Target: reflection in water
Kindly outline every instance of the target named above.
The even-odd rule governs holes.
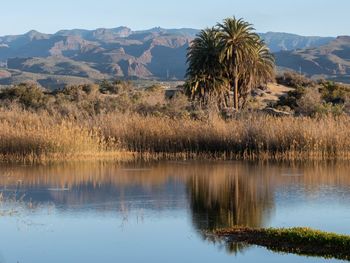
[[[81,164],[57,166],[21,167],[3,167],[0,171],[0,184],[5,195],[13,195],[15,192],[18,197],[25,195],[24,200],[39,203],[54,203],[58,210],[67,210],[74,212],[94,211],[97,213],[105,211],[124,211],[130,209],[140,208],[161,210],[167,208],[168,205],[175,209],[183,206],[183,200],[180,200],[176,197],[183,192],[183,187],[180,182],[176,182],[177,178],[166,174],[170,171],[165,167],[160,166],[153,169],[140,169],[128,166],[124,167],[111,164],[94,163],[90,164]]]
[[[241,162],[200,163],[180,163],[169,162],[165,163],[137,165],[139,164],[122,165],[98,163],[44,166],[0,166],[0,190],[4,195],[16,193],[17,196],[38,203],[54,203],[58,208],[80,210],[97,208],[102,210],[115,209],[117,203],[124,206],[147,205],[152,209],[175,208],[186,206],[187,199],[192,212],[194,225],[200,230],[209,230],[237,225],[260,227],[265,225],[274,206],[274,197],[275,189],[292,185],[300,185],[304,188],[307,195],[312,195],[320,190],[324,185],[338,187],[350,187],[350,177],[347,164],[341,165],[306,165],[252,164]]]
[[[242,226],[259,227],[263,226],[268,219],[273,207],[273,194],[271,190],[268,177],[259,175],[259,168],[244,164],[237,164],[234,166],[221,164],[220,166],[210,166],[195,173],[187,180],[187,189],[191,210],[193,224],[201,235],[204,231],[232,227],[237,225]],[[246,247],[242,244],[232,244],[227,244],[227,250],[231,253],[237,253]]]
[[[338,189],[350,187],[350,176],[348,172],[349,164],[312,164],[304,165],[256,164],[241,162],[230,162],[208,163],[193,162],[185,163],[166,162],[165,163],[136,165],[138,164],[121,165],[100,163],[42,166],[0,166],[0,190],[3,194],[2,205],[20,206],[10,200],[22,198],[20,205],[26,209],[53,206],[56,211],[73,214],[78,213],[85,213],[102,214],[113,211],[121,214],[127,211],[147,210],[152,211],[170,211],[188,209],[194,228],[199,231],[230,227],[237,225],[255,227],[269,226],[276,207],[276,193],[283,192],[289,185],[294,186],[306,196],[314,196],[326,186]],[[235,252],[244,248],[239,245],[231,245],[230,251]],[[349,190],[341,193],[349,196]]]
[[[175,199],[186,188],[194,217],[205,217],[205,221],[195,220],[199,229],[211,229],[236,225],[245,225],[255,227],[264,226],[264,218],[268,216],[273,206],[273,196],[275,188],[298,184],[307,189],[306,193],[311,195],[325,185],[337,187],[345,187],[350,186],[350,175],[348,175],[348,165],[299,165],[294,166],[286,165],[251,164],[238,162],[204,163],[173,163],[167,163],[136,165],[122,165],[98,163],[44,166],[0,166],[0,188],[5,192],[15,192],[19,195],[26,194],[25,198],[40,202],[52,201],[62,206],[70,206],[87,205],[91,203],[105,204],[112,200],[121,202],[128,197],[138,198],[147,197],[158,200],[159,204],[170,197]]]
[[[264,225],[264,221],[267,220],[273,205],[273,194],[270,189],[269,178],[258,175],[256,169],[252,170],[248,165],[238,165],[234,167],[222,165],[206,171],[207,174],[197,174],[189,178],[188,183],[188,193],[190,198],[190,202],[194,225],[200,230],[209,230],[232,227],[237,225],[241,226],[260,227]]]
[[[341,166],[334,170],[325,166],[309,166],[281,168],[277,166],[261,165],[252,165],[239,163],[233,167],[224,165],[212,167],[210,169],[199,172],[189,178],[187,188],[192,215],[193,223],[196,229],[200,230],[204,239],[208,239],[204,231],[226,228],[237,226],[246,226],[256,228],[260,228],[266,226],[274,206],[274,198],[275,188],[290,183],[298,182],[303,184],[308,190],[307,194],[312,195],[320,187],[327,185],[331,185],[340,187],[349,186],[350,182],[350,176],[346,176],[347,166],[343,167]],[[225,243],[227,252],[235,254],[244,250],[249,246],[242,243],[231,243]],[[216,242],[216,239],[210,241]]]

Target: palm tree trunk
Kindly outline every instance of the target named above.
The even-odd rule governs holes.
[[[226,109],[229,108],[230,102],[230,93],[225,92],[224,97],[224,103],[225,105],[224,106]]]
[[[235,81],[234,88],[234,107],[237,112],[239,109],[238,92],[238,77],[236,77],[234,83]]]

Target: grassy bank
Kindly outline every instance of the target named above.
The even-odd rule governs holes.
[[[350,159],[350,118],[346,116],[336,117],[311,118],[305,117],[287,117],[279,118],[265,115],[249,114],[229,120],[224,120],[215,116],[202,121],[188,118],[171,118],[164,116],[146,116],[134,113],[113,113],[77,118],[70,118],[45,112],[32,112],[15,108],[15,109],[0,109],[0,155],[2,161],[32,161],[102,159],[109,158],[122,161],[136,159],[198,159],[202,158],[215,159],[238,159],[313,160]]]
[[[274,251],[292,253],[303,255],[318,256],[328,258],[334,258],[346,260],[350,260],[350,236],[342,235],[314,230],[309,228],[273,229],[275,228],[264,229],[238,228],[219,230],[213,233],[214,235],[220,238],[225,238],[230,243],[238,243],[243,242],[249,244],[262,246]]]

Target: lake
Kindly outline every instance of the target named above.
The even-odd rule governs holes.
[[[204,237],[203,231],[238,225],[257,227],[280,227],[301,226],[350,235],[350,163],[308,163],[302,164],[234,162],[161,162],[148,164],[83,163],[38,166],[0,165],[0,263],[125,262],[202,262],[337,262],[337,260],[308,257],[273,252],[261,247],[238,244],[229,246],[222,243],[214,243]]]

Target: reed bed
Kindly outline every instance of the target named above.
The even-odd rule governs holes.
[[[84,160],[114,158],[127,158],[127,154],[122,151],[114,152],[109,147],[116,146],[112,143],[109,143],[97,129],[93,128],[91,129],[78,124],[78,122],[53,116],[46,113],[33,113],[26,111],[18,110],[0,111],[0,161],[27,162],[37,162],[71,160]]]
[[[346,116],[336,118],[332,117],[324,117],[319,119],[287,117],[279,118],[270,116],[254,114],[227,121],[215,117],[207,121],[189,120],[176,120],[168,118],[148,117],[137,115],[102,115],[95,122],[101,129],[105,136],[115,138],[123,148],[133,152],[155,155],[159,155],[169,157],[169,155],[180,156],[191,158],[246,159],[267,159],[290,160],[319,159],[323,160],[338,159],[350,159],[350,118]]]
[[[138,114],[124,114],[118,113],[100,114],[92,117],[76,118],[65,118],[43,112],[32,112],[16,109],[1,109],[0,114],[0,157],[2,161],[29,161],[102,159],[109,158],[121,161],[139,159],[147,160],[170,159],[244,159],[313,160],[350,159],[350,120],[349,116],[316,118],[276,117],[262,115],[250,114],[230,120],[224,120],[215,116],[207,120],[195,120],[187,118],[173,119],[167,117],[145,116]]]

